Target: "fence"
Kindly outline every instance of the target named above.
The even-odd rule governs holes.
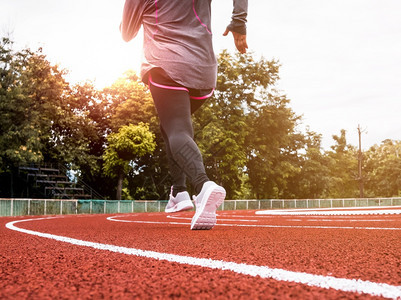
[[[45,199],[4,199],[0,198],[0,216],[50,215],[87,214],[103,214],[126,213],[149,212],[163,212],[168,201],[153,201],[149,200],[145,201],[127,200],[67,200]],[[296,199],[292,200],[276,199],[248,200],[225,200],[218,210],[249,210],[272,209],[311,208],[361,207],[378,206],[392,206],[401,205],[401,198],[353,198],[351,199]]]

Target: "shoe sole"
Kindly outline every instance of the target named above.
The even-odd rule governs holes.
[[[191,200],[185,200],[180,202],[173,207],[168,209],[166,207],[165,212],[167,213],[171,213],[178,212],[182,211],[191,210],[194,206]]]
[[[215,186],[211,188],[211,191],[207,191],[205,197],[206,200],[202,202],[200,206],[197,210],[196,213],[192,219],[191,224],[191,230],[208,230],[213,228],[217,222],[216,216],[216,212],[217,208],[221,205],[225,198],[226,192],[224,188],[219,186]],[[210,196],[206,197],[208,192]]]

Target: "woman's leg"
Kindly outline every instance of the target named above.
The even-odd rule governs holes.
[[[190,100],[191,102],[191,114],[195,113],[206,101],[208,99],[196,100],[192,99]]]
[[[168,138],[162,127],[160,126],[161,131],[163,139],[165,143],[165,147],[168,161],[169,171],[170,175],[172,179],[172,189],[171,193],[175,198],[178,193],[179,193],[187,190],[186,183],[186,176],[185,174],[174,160],[172,154],[170,150],[170,146],[168,140]]]
[[[193,129],[192,125],[191,114],[201,106],[204,102],[194,102],[195,100],[204,101],[208,95],[198,97],[192,93],[186,88],[181,86],[159,84],[149,77],[151,93],[159,116],[160,124],[169,152],[172,159],[186,175],[190,180],[195,189],[197,195],[194,200],[196,208],[196,212],[191,221],[191,230],[208,229],[213,228],[216,223],[216,210],[224,200],[226,193],[225,189],[212,181],[208,181],[200,151],[193,139]]]
[[[172,194],[174,197],[179,193],[187,190],[186,183],[186,175],[177,164],[174,160],[168,142],[168,138],[162,127],[160,127],[163,138],[166,144],[166,150],[169,168],[169,172],[172,179]],[[200,108],[206,100],[206,99],[199,100],[195,100],[191,99],[191,115]]]
[[[158,114],[161,128],[164,133],[166,141],[166,145],[169,149],[172,160],[178,165],[179,169],[172,168],[170,172],[176,172],[180,169],[187,176],[197,193],[199,193],[204,183],[209,180],[206,174],[201,154],[196,144],[193,139],[193,130],[191,116],[191,103],[189,93],[184,89],[179,90],[155,86],[151,81],[150,88],[152,95]],[[174,179],[174,174],[172,174]]]

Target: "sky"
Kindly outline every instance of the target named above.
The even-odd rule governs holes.
[[[290,106],[296,114],[302,116],[301,129],[307,126],[313,131],[322,134],[323,148],[328,151],[333,143],[332,135],[339,135],[342,128],[346,130],[348,143],[358,147],[358,124],[364,130],[362,137],[362,148],[366,149],[387,139],[401,140],[401,0],[249,0],[248,25],[247,37],[249,48],[257,59],[262,57],[267,60],[276,59],[281,63],[280,78],[277,88],[291,100]],[[18,48],[28,47],[34,50],[41,47],[51,62],[69,70],[68,80],[72,83],[92,80],[98,88],[110,85],[128,69],[139,70],[142,52],[142,34],[127,44],[122,40],[118,29],[125,0],[70,0],[66,1],[44,0],[0,0],[0,35],[10,33]],[[233,0],[213,0],[212,5],[212,30],[216,55],[224,49],[234,52],[235,48],[231,37],[222,37],[223,32],[230,21]]]

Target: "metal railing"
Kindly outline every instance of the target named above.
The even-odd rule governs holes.
[[[13,199],[0,198],[0,216],[46,215],[83,214],[103,214],[126,213],[149,212],[163,212],[167,204],[166,200],[84,200],[72,199],[74,200],[60,199]],[[292,200],[284,199],[241,200],[225,200],[218,210],[261,210],[307,208],[330,208],[353,207],[388,206],[401,206],[401,198],[353,198],[349,199],[296,199]]]

